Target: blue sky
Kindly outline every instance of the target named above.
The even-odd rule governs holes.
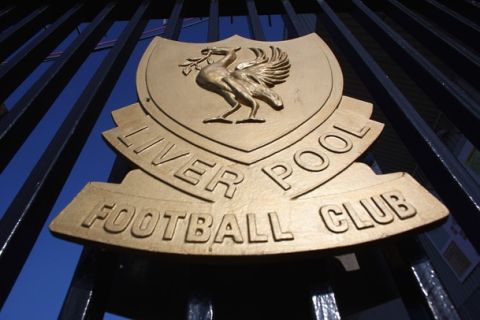
[[[101,132],[114,127],[110,114],[114,110],[132,103],[136,102],[135,74],[137,65],[151,39],[139,41],[119,79],[99,118],[50,214],[48,219],[12,291],[0,313],[0,319],[53,319],[57,318],[82,248],[80,245],[54,238],[48,231],[47,226],[50,222],[73,198],[89,181],[106,181],[113,163],[115,155],[101,138]],[[108,54],[108,49],[92,53],[55,102],[6,169],[0,175],[0,217],[4,213],[46,147],[104,57]],[[233,24],[230,17],[220,18],[220,40],[236,34],[251,38],[246,17],[233,17]],[[179,40],[187,42],[206,42],[208,23],[206,19],[200,23],[190,19],[186,21]],[[44,73],[53,61],[48,61],[42,63],[6,101],[7,108],[11,108],[40,75]],[[268,41],[283,40],[283,20],[278,16],[271,16],[271,26],[266,16],[262,16],[261,21]],[[115,40],[126,24],[125,22],[116,22],[101,41]],[[75,30],[55,51],[63,51],[77,35]],[[163,20],[151,20],[145,30],[157,29],[162,26]],[[119,319],[119,317],[107,314],[105,319]],[[83,30],[85,24],[78,29]]]

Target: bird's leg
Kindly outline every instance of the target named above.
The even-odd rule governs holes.
[[[203,120],[203,123],[229,123],[229,124],[233,123],[233,121],[225,118],[224,119],[224,115],[221,115],[216,117],[210,118]]]
[[[207,123],[213,123],[217,122],[218,123],[233,123],[233,121],[225,118],[237,111],[241,106],[238,102],[233,108],[222,114],[216,117],[208,119],[206,119],[202,122]]]
[[[253,106],[250,114],[250,118],[254,119],[256,118],[256,114],[259,108],[259,104],[256,100],[252,100],[254,101],[254,105]]]
[[[225,118],[236,112],[239,108],[240,110],[241,104],[237,102],[235,106],[231,109],[226,112],[219,117]]]
[[[236,123],[261,123],[265,122],[265,119],[262,119],[256,118],[256,114],[259,108],[259,105],[257,101],[253,98],[247,100],[250,102],[251,106],[251,111],[249,117],[249,118],[242,120],[236,121]]]
[[[232,108],[226,112],[216,117],[208,119],[206,119],[202,122],[207,123],[232,123],[234,122],[226,118],[238,110],[242,106],[235,100],[235,96],[232,93],[224,91],[223,90],[222,95],[228,103],[229,103]]]
[[[251,109],[250,113],[249,118],[242,120],[236,121],[236,123],[252,123],[265,122],[265,119],[259,119],[255,117],[259,107],[259,104],[251,94],[247,87],[245,87],[243,83],[234,78],[230,77],[226,77],[222,79],[222,80],[229,85],[231,89],[235,94],[232,98],[239,97],[243,99]],[[233,111],[227,114],[230,114],[238,110],[240,106],[236,106]]]

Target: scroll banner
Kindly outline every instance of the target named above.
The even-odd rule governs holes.
[[[49,227],[59,236],[71,239],[158,253],[173,253],[187,255],[209,255],[222,256],[267,255],[335,249],[342,249],[411,231],[442,220],[447,214],[447,210],[408,174],[396,174],[375,176],[367,166],[357,163],[329,184],[325,185],[322,192],[314,192],[306,197],[294,200],[280,201],[273,199],[257,199],[237,210],[198,200],[166,186],[137,170],[129,174],[122,184],[90,183]],[[343,184],[351,180],[351,190],[335,194],[336,184]],[[357,179],[376,182],[372,185],[360,186]],[[138,186],[134,194],[123,186]]]

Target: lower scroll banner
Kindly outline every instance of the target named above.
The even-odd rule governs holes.
[[[448,210],[407,174],[393,174],[377,176],[365,165],[356,163],[332,181],[324,185],[322,189],[295,200],[281,201],[273,199],[256,199],[241,207],[223,206],[199,200],[160,183],[139,170],[132,171],[120,185],[104,183],[90,183],[56,219],[50,226],[51,231],[59,236],[78,241],[86,241],[106,245],[158,253],[172,253],[186,255],[243,256],[271,255],[346,248],[396,235],[442,221],[447,216]],[[336,184],[345,185],[352,181],[350,190],[335,194]],[[137,186],[134,193],[123,185]],[[364,185],[359,185],[358,181],[369,181]]]

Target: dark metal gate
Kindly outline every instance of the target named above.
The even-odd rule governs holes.
[[[480,28],[473,21],[479,21],[480,9],[475,1],[459,0],[382,1],[370,0],[327,1],[319,0],[205,1],[101,1],[3,1],[0,6],[0,101],[5,101],[65,38],[81,23],[89,23],[67,48],[4,114],[0,110],[0,171],[4,169],[115,20],[128,20],[127,24],[114,46],[110,49],[3,216],[0,227],[0,302],[5,301],[45,222],[101,111],[149,19],[168,19],[163,38],[178,39],[184,17],[208,17],[208,41],[219,40],[219,17],[247,15],[252,38],[259,40],[267,39],[258,15],[282,15],[286,28],[286,37],[292,38],[316,31],[331,47],[340,61],[345,77],[345,94],[374,102],[377,108],[374,117],[387,124],[388,138],[381,142],[362,160],[371,164],[375,158],[383,170],[400,169],[414,171],[443,200],[476,249],[480,249],[480,190],[477,183],[447,147],[448,139],[439,129],[437,120],[443,117],[450,129],[478,149],[480,145],[480,112],[478,91]],[[100,318],[107,311],[133,318],[200,319],[337,319],[348,316],[399,296],[411,318],[456,319],[459,315],[417,239],[403,238],[382,245],[360,248],[355,253],[361,269],[347,272],[337,258],[318,258],[252,265],[206,265],[105,252],[85,247],[60,313],[61,319],[81,319]],[[119,182],[129,167],[122,160],[117,158],[109,180]],[[430,101],[430,109],[423,109],[413,101]]]

